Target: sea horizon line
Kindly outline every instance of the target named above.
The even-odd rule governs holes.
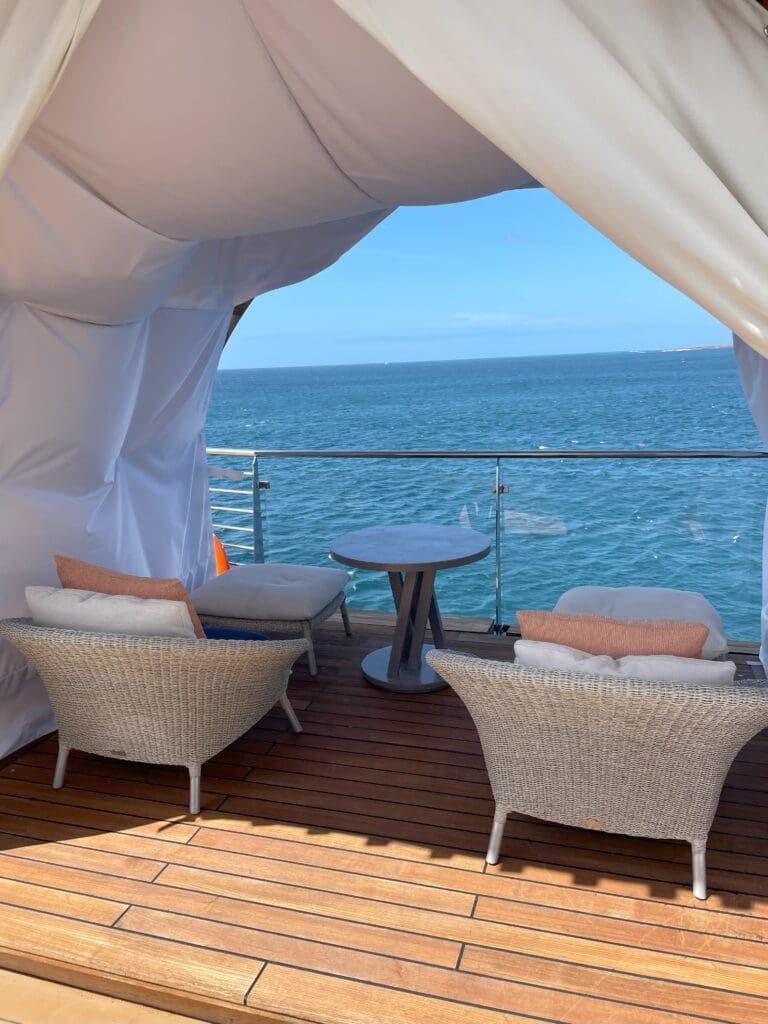
[[[373,360],[369,362],[350,362],[293,364],[277,366],[261,366],[219,367],[216,373],[226,373],[256,370],[263,371],[280,371],[298,369],[337,369],[355,367],[407,366],[473,362],[498,362],[522,359],[554,359],[566,357],[620,355],[639,355],[659,353],[668,354],[732,349],[734,345],[730,342],[721,344],[676,346],[653,348],[605,350],[583,352],[533,353],[499,356],[462,356],[439,359],[389,360]]]

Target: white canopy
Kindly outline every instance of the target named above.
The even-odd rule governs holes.
[[[409,0],[58,0],[0,0],[0,171],[8,166],[0,185],[0,498],[2,505],[0,616],[24,611],[23,585],[53,582],[55,550],[152,575],[177,575],[193,586],[209,571],[210,536],[203,430],[208,398],[233,304],[316,273],[332,262],[400,204],[444,203],[542,182],[633,255],[713,312],[761,355],[768,353],[768,147],[761,145],[768,99],[768,14],[751,0]],[[41,693],[29,682],[31,710],[6,716],[0,755],[49,726]]]

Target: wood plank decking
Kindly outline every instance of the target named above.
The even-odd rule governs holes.
[[[477,738],[463,707],[450,691],[411,698],[377,691],[363,682],[358,668],[362,653],[384,642],[392,623],[386,616],[358,615],[351,640],[331,621],[319,634],[320,678],[312,682],[300,666],[290,689],[306,731],[296,738],[278,710],[206,767],[203,811],[197,819],[187,816],[184,773],[75,755],[63,791],[50,789],[56,742],[46,739],[0,770],[0,966],[216,1022],[297,1020],[338,1024],[509,1024],[550,1020],[572,1024],[678,1024],[704,1020],[757,1024],[768,1019],[768,735],[757,738],[744,750],[728,781],[711,837],[709,859],[710,899],[703,905],[690,896],[689,850],[682,845],[585,832],[522,818],[510,821],[499,867],[485,869],[483,858],[492,806]],[[511,642],[471,633],[471,623],[449,622],[454,646],[509,657]]]

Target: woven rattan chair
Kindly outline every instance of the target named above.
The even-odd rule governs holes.
[[[567,825],[637,836],[687,841],[693,849],[693,895],[706,899],[705,845],[726,775],[736,755],[750,738],[768,725],[768,687],[755,681],[717,688],[540,670],[435,650],[428,655],[429,664],[444,677],[466,705],[477,727],[495,800],[495,812],[486,861],[497,864],[507,816],[513,812]]]
[[[0,620],[0,633],[19,649],[38,672],[47,690],[59,732],[59,750],[53,783],[55,789],[63,786],[68,754],[73,749],[107,757],[153,764],[183,765],[190,775],[190,812],[199,813],[201,765],[241,736],[279,701],[296,733],[302,728],[285,692],[292,665],[307,649],[305,640],[255,641],[153,638],[98,634],[36,626],[26,619]]]

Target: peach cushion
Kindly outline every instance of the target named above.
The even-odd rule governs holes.
[[[541,641],[563,645],[593,654],[605,654],[615,659],[631,655],[671,655],[688,658],[700,658],[709,632],[705,624],[670,620],[631,620],[589,615],[556,613],[544,611],[517,611],[522,639]]]
[[[60,582],[63,588],[89,591],[110,595],[126,595],[147,599],[161,599],[184,602],[188,608],[196,636],[200,638],[206,637],[202,625],[186,589],[178,578],[153,578],[124,574],[111,569],[65,556],[55,555],[55,561]]]

